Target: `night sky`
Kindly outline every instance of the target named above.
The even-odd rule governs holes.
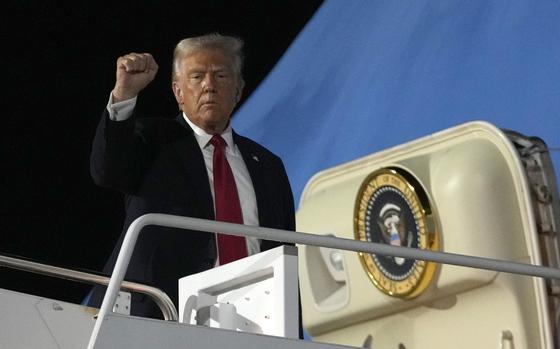
[[[118,56],[131,52],[151,52],[160,66],[157,78],[140,95],[138,107],[142,115],[174,117],[178,112],[170,87],[170,69],[173,47],[181,38],[212,32],[235,35],[244,38],[246,58],[244,73],[246,87],[242,103],[273,67],[322,2],[317,0],[263,1],[130,1],[96,2],[19,1],[4,4],[0,24],[2,30],[3,101],[5,118],[2,141],[2,216],[0,230],[0,254],[29,258],[38,262],[81,270],[100,270],[121,230],[123,215],[122,194],[95,186],[89,174],[89,152],[96,125],[114,84],[115,62]],[[79,301],[90,286],[0,268],[0,287],[68,301]]]

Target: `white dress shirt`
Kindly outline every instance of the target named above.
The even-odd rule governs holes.
[[[247,168],[242,156],[237,146],[233,141],[233,136],[231,126],[228,126],[221,135],[227,144],[225,151],[227,160],[233,172],[238,192],[243,218],[243,224],[258,226],[258,211],[256,201],[256,197],[252,182]],[[215,198],[213,180],[213,145],[209,142],[212,136],[196,125],[183,113],[184,119],[192,129],[196,140],[201,149],[205,163],[209,181],[213,201],[215,202]],[[107,107],[110,119],[116,121],[122,121],[128,119],[131,115],[136,104],[137,97],[116,103],[115,104],[111,93]],[[246,239],[248,254],[251,255],[260,252],[259,240],[248,236]]]

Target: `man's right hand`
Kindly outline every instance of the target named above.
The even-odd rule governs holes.
[[[158,70],[158,66],[151,54],[147,53],[131,53],[126,55],[122,56],[117,59],[116,80],[115,86],[112,91],[113,99],[113,103],[115,103],[136,97],[140,91],[144,89],[155,77]]]

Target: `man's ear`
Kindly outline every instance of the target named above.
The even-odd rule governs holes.
[[[172,89],[176,100],[179,105],[182,104],[183,94],[182,90],[181,89],[178,85],[177,82],[172,82]]]

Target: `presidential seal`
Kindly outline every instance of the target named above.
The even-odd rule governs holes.
[[[363,241],[430,250],[439,250],[439,242],[434,219],[428,197],[419,182],[409,173],[399,168],[385,168],[374,172],[365,179],[358,193],[355,206],[354,221],[355,238]],[[390,256],[377,255],[359,252],[359,256],[366,272],[373,283],[378,289],[388,295],[408,299],[419,295],[427,288],[435,273],[436,263]]]

